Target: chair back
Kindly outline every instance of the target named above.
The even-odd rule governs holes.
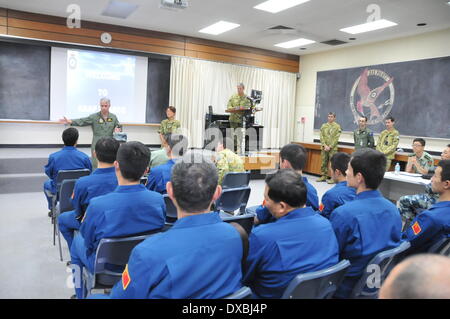
[[[443,238],[437,242],[430,247],[428,251],[428,253],[431,253],[438,254],[446,256],[450,256],[450,238]]]
[[[248,171],[244,172],[230,172],[226,174],[225,175],[222,182],[222,187],[223,189],[234,188],[246,187],[249,185],[250,179],[250,173],[251,172]]]
[[[97,249],[94,266],[94,274],[95,278],[94,280],[95,286],[99,285],[112,287],[116,282],[120,280],[123,271],[129,259],[131,253],[134,247],[149,237],[161,231],[162,230],[155,230],[143,235],[133,236],[121,238],[102,238]]]
[[[341,262],[331,267],[319,271],[297,275],[290,283],[283,294],[282,299],[330,299],[333,295],[344,278],[346,272],[350,265],[349,260],[342,260]]]
[[[225,189],[223,190],[221,196],[217,199],[215,203],[215,207],[216,211],[222,210],[226,212],[233,212],[238,209],[240,209],[240,212],[243,213],[245,212],[245,208],[247,204],[251,190],[250,187],[239,187],[241,188]]]
[[[61,185],[60,194],[59,210],[59,214],[69,211],[73,210],[74,209],[72,203],[72,195],[76,181],[76,179],[64,179]]]
[[[354,287],[350,298],[371,298],[376,299],[378,295],[378,291],[390,271],[394,267],[393,262],[396,256],[401,254],[407,250],[411,246],[408,241],[404,241],[398,246],[394,248],[380,252],[368,263],[362,276]],[[370,275],[374,280],[372,289],[366,286]]]
[[[255,215],[253,214],[248,213],[243,215],[233,216],[226,214],[220,214],[221,219],[225,222],[229,223],[233,222],[237,223],[243,227],[249,236],[250,234],[254,224],[254,219]]]
[[[170,223],[174,223],[177,219],[177,210],[175,206],[172,201],[168,195],[169,194],[164,194],[163,196],[166,208],[166,222]]]
[[[240,289],[233,293],[222,298],[225,299],[247,299],[251,297],[252,293],[251,289],[248,287],[244,286],[240,288]]]
[[[74,170],[59,170],[56,179],[56,188],[58,193],[59,193],[62,183],[65,179],[75,179],[75,180],[81,177],[89,175],[91,173],[89,169],[78,169]]]

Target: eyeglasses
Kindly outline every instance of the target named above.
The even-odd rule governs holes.
[[[420,144],[412,144],[412,147],[422,147],[422,145]]]

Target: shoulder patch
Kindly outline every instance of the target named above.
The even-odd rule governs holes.
[[[122,274],[122,280],[123,290],[126,290],[131,281],[131,278],[128,271],[128,264],[127,264],[125,269],[123,273]]]
[[[418,235],[422,230],[418,222],[416,221],[411,227],[414,233],[414,235]]]

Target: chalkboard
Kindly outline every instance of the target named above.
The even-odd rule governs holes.
[[[321,125],[326,122],[328,112],[335,112],[337,116],[336,120],[341,126],[344,131],[352,131],[356,129],[358,116],[364,115],[369,118],[369,127],[375,132],[380,132],[385,129],[384,118],[391,114],[396,120],[395,126],[401,135],[440,138],[450,138],[450,57],[438,58],[337,70],[317,72],[315,118],[314,129],[320,129]]]
[[[0,119],[49,120],[50,85],[50,47],[14,43],[0,42]]]
[[[50,71],[51,45],[38,45],[23,43],[13,43],[0,41],[0,119],[50,120]],[[148,54],[147,96],[146,107],[146,123],[159,123],[166,118],[165,111],[169,103],[170,71],[171,59],[167,56],[152,54]],[[130,52],[121,50],[120,53],[134,55]],[[65,46],[80,49],[84,49],[76,46]],[[116,52],[112,50],[104,50],[110,52]]]

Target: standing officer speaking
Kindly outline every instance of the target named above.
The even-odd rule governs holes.
[[[243,114],[233,113],[229,117],[230,125],[232,130],[232,134],[233,142],[236,136],[237,143],[234,143],[234,145],[237,145],[237,153],[241,155],[241,142],[243,135],[242,136],[243,120]],[[244,92],[245,87],[243,83],[239,83],[237,86],[238,93],[231,96],[228,103],[227,108],[228,110],[233,109],[237,107],[241,107],[250,109],[251,105],[250,101],[247,96]]]
[[[122,128],[117,118],[117,116],[109,112],[110,106],[111,104],[109,98],[104,98],[100,99],[101,112],[94,113],[84,118],[76,119],[72,120],[65,117],[59,120],[60,123],[65,124],[69,124],[72,126],[91,126],[93,133],[93,137],[91,145],[91,154],[93,154],[97,141],[102,137],[113,137],[113,133],[117,132],[121,132]],[[97,161],[93,155],[91,158],[93,168],[97,168]]]
[[[330,179],[326,182],[333,185],[334,182],[328,174],[328,164],[334,154],[337,153],[338,147],[338,142],[341,132],[341,128],[339,124],[335,122],[336,114],[331,111],[328,115],[328,122],[322,125],[320,131],[321,153],[321,177],[316,182],[322,182]]]
[[[367,129],[367,117],[365,116],[361,116],[358,121],[359,123],[359,127],[354,132],[354,144],[355,150],[357,150],[363,148],[375,148],[375,144],[374,140],[373,133],[368,127]]]

